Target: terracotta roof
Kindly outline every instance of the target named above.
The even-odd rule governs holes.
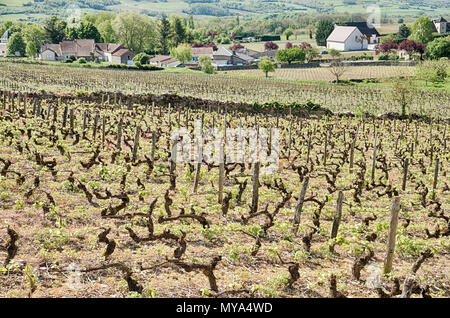
[[[213,55],[213,51],[214,52],[212,47],[201,47],[199,48],[192,48],[191,51],[192,56],[197,57],[197,56],[208,55]]]
[[[58,44],[46,44],[41,46],[41,52],[43,52],[47,49],[54,51],[58,56],[67,55],[72,55],[78,57],[90,57],[93,53],[95,57],[105,57],[105,53],[109,53],[115,56],[121,56],[125,54],[130,53],[134,54],[131,50],[124,48],[121,44],[113,43],[95,43],[95,40],[91,39],[77,39],[69,41],[67,40],[61,42]]]
[[[160,65],[165,66],[172,64],[182,64],[179,61],[173,58],[170,58],[170,59],[162,61],[160,64]]]
[[[41,53],[42,53],[47,50],[50,50],[54,52],[57,56],[61,56],[62,54],[61,48],[59,44],[44,44],[46,45],[42,45],[41,49]]]
[[[60,43],[61,51],[64,54],[72,54],[76,56],[86,57],[90,56],[91,52],[93,53],[94,52],[95,42],[93,39],[75,39],[77,40],[67,41],[63,41]]]
[[[161,62],[166,61],[172,59],[172,57],[168,55],[158,55],[150,59],[150,62]]]
[[[131,50],[127,49],[121,49],[116,51],[111,55],[118,56],[122,56],[128,53],[130,53],[134,54]]]
[[[113,53],[118,50],[123,48],[121,44],[113,43],[97,43],[96,46],[100,51],[107,53]]]

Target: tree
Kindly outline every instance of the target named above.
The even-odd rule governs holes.
[[[375,48],[377,56],[379,53],[388,54],[389,54],[393,52],[398,49],[398,45],[396,43],[392,42],[387,42],[379,44]]]
[[[160,20],[158,31],[159,31],[159,50],[161,54],[166,55],[168,54],[169,50],[169,42],[172,37],[172,32],[169,20],[165,17]]]
[[[293,44],[291,42],[287,42],[285,46],[286,49],[289,49],[293,47]]]
[[[293,48],[283,49],[277,51],[276,58],[278,62],[286,62],[290,64],[295,61],[302,62],[304,62],[305,58],[305,53],[302,49],[294,47]]]
[[[7,30],[10,30],[13,25],[13,22],[11,21],[7,21],[3,22],[0,26],[0,36],[4,34]]]
[[[17,56],[17,55],[21,56],[25,56],[26,52],[26,45],[21,33],[17,32],[12,35],[8,41],[7,46],[7,55],[10,56]]]
[[[144,53],[138,53],[133,59],[134,64],[139,68],[140,68],[144,65],[148,64],[150,60],[150,56],[148,54]]]
[[[424,80],[426,83],[431,82],[436,83],[445,81],[449,74],[448,74],[447,70],[450,65],[448,60],[427,60],[429,61],[424,61],[420,63],[417,67],[416,77],[421,80]]]
[[[94,39],[96,43],[97,43],[101,42],[101,35],[97,28],[96,28],[92,22],[84,22],[82,21],[77,31],[78,35],[78,38],[83,39]]]
[[[427,58],[432,59],[438,59],[446,57],[446,58],[450,58],[450,37],[446,37],[448,38],[437,38],[434,40],[428,43],[426,49],[426,54]]]
[[[316,42],[318,46],[326,46],[326,41],[329,36],[333,31],[334,29],[334,25],[332,21],[330,20],[324,19],[320,19],[317,25],[316,36]]]
[[[333,61],[330,65],[330,66],[329,70],[331,74],[335,76],[336,80],[335,82],[338,83],[340,82],[340,78],[345,74],[346,70],[346,66],[343,62],[339,61]]]
[[[32,41],[28,42],[27,41],[26,48],[26,55],[29,57],[35,57],[37,54],[37,49],[35,43]]]
[[[179,44],[184,42],[186,38],[186,29],[184,25],[183,26],[183,21],[180,17],[176,16],[172,16],[171,26],[172,28],[173,36],[174,46],[178,46]]]
[[[410,40],[404,40],[398,45],[398,49],[406,51],[411,58],[415,54],[419,54],[421,59],[425,51],[425,47],[424,44]]]
[[[68,40],[72,40],[80,38],[78,34],[78,28],[76,27],[67,27],[65,31],[65,39]]]
[[[289,28],[285,30],[283,34],[284,34],[285,37],[286,35],[286,40],[289,41],[290,35],[291,37],[294,33],[292,29],[290,28]]]
[[[304,48],[305,54],[305,58],[308,63],[312,61],[317,57],[319,56],[319,51],[318,49],[311,46]]]
[[[341,52],[335,49],[330,49],[329,52],[330,56],[334,59],[342,57],[341,56]]]
[[[81,20],[81,23],[86,23],[90,22],[96,27],[101,36],[101,41],[105,43],[112,43],[117,42],[116,36],[113,29],[112,25],[112,21],[115,19],[116,15],[110,12],[100,12],[95,14],[84,14]]]
[[[212,64],[211,58],[208,56],[201,56],[199,59],[199,66],[200,66],[202,71],[207,74],[213,74],[215,73],[215,69],[213,65]]]
[[[59,19],[55,16],[51,16],[47,21],[44,26],[44,29],[47,40],[54,44],[58,44],[59,43],[64,39],[65,35],[65,30],[67,26],[67,22],[63,20]]]
[[[397,34],[397,39],[401,41],[407,39],[411,34],[411,32],[409,28],[404,24],[402,24],[399,28],[399,32]]]
[[[414,23],[411,29],[411,34],[409,38],[409,39],[425,44],[429,42],[433,39],[433,24],[429,18],[427,17],[419,17]]]
[[[184,63],[192,60],[191,47],[190,45],[186,44],[180,44],[175,48],[171,49],[170,53],[172,57],[173,57],[182,63]]]
[[[313,39],[313,34],[316,30],[316,27],[313,25],[308,25],[306,28],[306,30],[308,33],[310,39]]]
[[[30,43],[33,43],[35,48],[38,49],[44,41],[45,37],[45,32],[42,26],[32,23],[28,23],[22,30],[22,35],[27,46],[27,48]],[[28,53],[26,54],[30,56]],[[37,54],[33,55],[34,56]]]
[[[389,35],[382,36],[380,42],[383,43],[394,42],[398,40],[397,35],[395,34],[387,34]]]
[[[244,49],[245,48],[242,44],[238,43],[236,44],[234,44],[228,48],[231,49],[229,50],[236,51],[240,49]]]
[[[153,49],[155,44],[155,27],[151,19],[147,16],[130,11],[131,12],[123,12],[118,14],[112,23],[113,28],[117,36],[117,40],[134,52],[139,53],[147,49]]]
[[[301,42],[303,43],[300,43],[299,47],[304,50],[309,47],[312,47],[310,43],[306,42]]]
[[[97,28],[101,35],[103,43],[112,43],[117,42],[117,38],[112,25],[112,20],[107,20],[103,21],[97,25]]]
[[[194,29],[195,27],[194,21],[194,17],[191,15],[190,14],[188,20],[187,24],[190,29]]]
[[[276,50],[280,47],[277,44],[271,41],[264,43],[265,52],[266,51],[272,50]]]
[[[406,117],[406,111],[409,106],[416,98],[415,94],[415,90],[413,86],[414,84],[411,79],[397,77],[393,79],[392,87],[389,92],[389,97],[393,102],[401,107],[401,115]]]
[[[260,68],[265,74],[266,78],[268,77],[268,73],[270,72],[274,72],[275,70],[275,65],[270,59],[266,58],[262,60],[258,63],[259,70]]]

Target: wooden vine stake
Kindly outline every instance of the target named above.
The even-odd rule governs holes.
[[[299,223],[300,225],[301,214],[307,189],[309,182],[309,176],[307,176],[304,181],[302,187],[299,199],[298,200],[295,211],[294,220],[293,232],[296,234],[298,231]]]
[[[152,138],[151,155],[151,161],[154,162],[155,153],[156,149],[156,131],[153,131],[152,134]]]
[[[400,209],[400,197],[394,197],[392,203],[391,212],[391,216],[389,230],[387,248],[387,252],[384,264],[384,274],[389,274],[392,270],[392,265],[395,248],[396,236],[398,222]]]
[[[374,145],[372,161],[372,165],[371,180],[372,184],[376,183],[375,182],[375,174],[376,166],[377,142],[377,132],[375,131],[374,141]]]
[[[336,210],[336,214],[335,214],[332,226],[331,237],[332,242],[329,248],[330,252],[334,254],[334,248],[335,244],[334,240],[336,239],[342,215],[343,195],[343,191],[339,191],[338,194]]]
[[[132,157],[132,161],[135,162],[137,158],[137,152],[139,147],[139,143],[140,127],[138,124],[136,127],[136,131],[134,141],[133,152]]]
[[[66,127],[67,117],[68,111],[68,109],[67,105],[64,109],[63,113],[62,122],[62,127],[64,128]]]
[[[220,143],[220,147],[219,156],[220,156],[219,161],[219,190],[218,201],[221,205],[223,201],[224,180],[225,178],[225,168],[224,147],[224,143],[226,140],[226,115],[224,115],[223,122],[223,128],[224,130],[223,139]]]
[[[201,168],[202,158],[202,151],[203,139],[202,137],[203,133],[204,117],[204,113],[203,113],[201,118],[200,127],[197,129],[200,130],[196,132],[198,137],[196,141],[196,148],[197,146],[196,153],[195,151],[197,157],[196,160],[197,164],[196,165],[196,170],[194,182],[194,188],[193,190],[194,194],[197,194]]]
[[[358,135],[359,130],[359,126],[358,126],[353,140],[351,144],[350,155],[349,169],[349,173],[353,173],[354,163],[354,152]]]
[[[82,135],[82,139],[84,139],[86,134],[87,118],[87,111],[85,110],[83,114],[83,118]]]
[[[404,191],[406,190],[407,176],[409,163],[409,159],[407,158],[406,157],[404,161],[403,172],[403,176],[402,187],[402,191]]]
[[[102,123],[102,147],[103,149],[105,144],[105,140],[106,124],[106,118],[107,117],[103,116]],[[109,100],[109,96],[108,94],[108,98]]]
[[[259,183],[260,165],[259,161],[258,161],[254,163],[253,177],[252,182],[253,189],[252,194],[252,201],[251,212],[253,213],[257,213],[258,208],[259,194]]]
[[[432,199],[435,200],[437,185],[438,181],[439,165],[439,158],[436,159],[434,174],[433,185],[433,190]]]
[[[121,149],[122,131],[123,119],[121,118],[118,125],[117,140],[116,148],[120,151]]]
[[[94,118],[93,131],[93,138],[94,142],[96,140],[97,130],[98,128],[99,114],[97,113]]]
[[[219,163],[219,186],[218,201],[221,205],[223,201],[224,182],[225,176],[225,172],[224,153],[224,146],[221,142],[219,156],[220,156]]]
[[[74,122],[75,118],[74,111],[73,107],[70,111],[70,130],[71,134],[74,134]]]

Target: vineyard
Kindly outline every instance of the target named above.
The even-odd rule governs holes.
[[[398,76],[413,76],[415,73],[415,67],[395,66],[351,66],[346,68],[343,79],[352,79],[356,80],[373,79],[386,79]],[[295,79],[309,81],[326,81],[330,82],[336,79],[328,68],[309,68],[305,69],[278,69],[270,76],[279,79]],[[260,70],[242,70],[229,72],[231,74],[259,76],[264,76]]]
[[[360,103],[379,103],[380,111],[389,110],[379,91],[310,85],[195,74],[64,69],[56,67],[0,63],[1,80],[0,108],[0,297],[383,297],[449,297],[450,223],[448,120],[401,120],[390,117],[327,116],[321,109],[309,110],[307,116],[297,116],[294,110],[263,115],[230,107],[210,107],[221,103],[169,103],[144,93],[163,94],[175,90],[181,95],[228,101],[296,101],[308,98],[334,110],[350,111]],[[201,122],[202,129],[215,128],[224,132],[239,127],[278,129],[280,136],[279,161],[273,174],[259,164],[174,163],[170,158],[177,141],[170,138],[176,129],[183,128],[193,134],[195,122]],[[427,92],[414,107],[425,106],[434,114],[448,115],[449,94]],[[80,91],[94,91],[98,93],[88,95]]]
[[[392,112],[400,112],[400,106],[394,104],[386,88],[359,86],[328,85],[309,83],[302,83],[290,80],[274,80],[254,77],[236,76],[225,74],[209,75],[197,72],[148,72],[117,70],[106,70],[30,64],[0,62],[0,88],[19,91],[80,92],[113,92],[118,91],[129,94],[145,94],[150,93],[158,95],[169,93],[175,93],[181,96],[188,96],[216,101],[239,102],[251,103],[256,102],[305,102],[309,100],[336,113],[350,112],[355,113],[369,112],[375,115],[379,115]],[[417,89],[417,96],[409,106],[408,112],[414,114],[445,118],[450,116],[450,108],[444,106],[450,104],[450,93],[446,91],[430,91]],[[374,67],[374,73],[378,69]]]

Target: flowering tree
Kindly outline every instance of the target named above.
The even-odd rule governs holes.
[[[229,47],[229,49],[233,51],[237,51],[237,50],[245,48],[242,44],[238,43],[236,44],[235,44]]]
[[[302,42],[299,46],[300,48],[304,50],[309,47],[311,47],[311,44],[307,42]]]
[[[422,59],[422,55],[424,54],[425,50],[425,45],[419,42],[418,42],[411,40],[404,40],[398,45],[398,49],[400,50],[404,50],[411,56],[415,53],[419,54],[421,59]]]
[[[191,44],[191,46],[194,48],[208,47],[212,47],[214,51],[217,51],[218,49],[216,44],[214,43],[205,43],[207,44],[200,42],[196,42]]]
[[[280,47],[277,44],[271,41],[270,42],[266,42],[264,46],[265,47],[265,51],[274,50],[276,50]]]
[[[291,42],[287,42],[285,46],[286,49],[289,49],[293,47],[293,44]]]
[[[378,55],[379,53],[388,54],[389,54],[398,49],[398,44],[397,44],[393,42],[386,42],[384,43],[378,44],[375,49],[376,49],[376,54]]]

